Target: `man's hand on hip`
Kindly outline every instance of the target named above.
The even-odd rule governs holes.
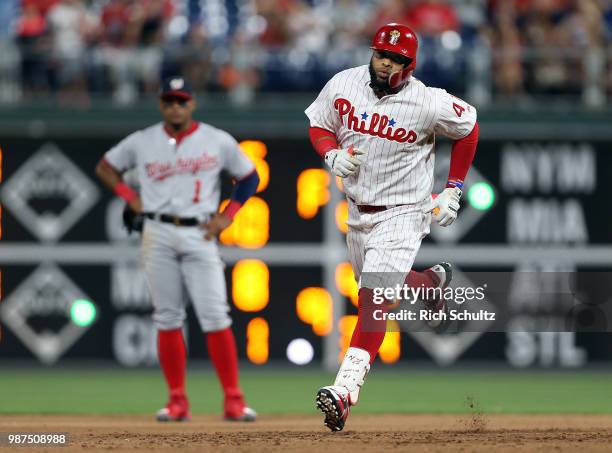
[[[365,151],[351,147],[347,149],[337,149],[328,151],[325,155],[325,162],[331,170],[334,175],[344,178],[353,174],[356,173],[363,161],[363,156],[365,155]]]
[[[462,193],[461,189],[454,187],[456,188],[446,188],[435,198],[433,207],[432,209],[434,218],[440,226],[446,227],[452,224],[457,217],[460,206],[459,203]]]
[[[216,213],[210,220],[209,222],[201,225],[199,227],[205,231],[204,239],[211,240],[215,238],[225,229],[231,225],[232,221],[229,217],[222,213]]]

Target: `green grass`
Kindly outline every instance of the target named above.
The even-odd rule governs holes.
[[[471,412],[466,401],[473,400],[482,411],[490,413],[612,413],[612,372],[576,371],[569,372],[489,371],[417,371],[406,369],[385,370],[375,369],[370,374],[360,398],[360,413],[416,412],[443,413]],[[91,369],[87,370],[56,369],[10,370],[0,369],[0,414],[15,413],[35,413],[150,414],[163,405],[166,393],[160,372],[156,370]],[[278,370],[262,369],[242,372],[242,384],[249,403],[261,413],[314,413],[313,400],[317,387],[333,382],[333,375],[310,370]],[[194,413],[219,413],[221,406],[219,386],[213,371],[204,369],[188,372],[188,388]]]

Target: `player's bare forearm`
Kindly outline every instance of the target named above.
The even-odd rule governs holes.
[[[218,236],[222,231],[231,225],[232,219],[223,213],[216,213],[211,219],[208,223],[201,225],[201,228],[206,232],[204,236],[205,240],[211,240]]]
[[[121,173],[111,166],[103,158],[97,165],[95,171],[97,176],[106,187],[125,200],[133,211],[138,214],[142,212],[142,203],[140,198],[136,192],[135,192],[124,183]]]
[[[98,163],[95,170],[96,176],[100,179],[103,184],[111,190],[114,190],[115,186],[123,181],[122,175],[115,169],[110,165],[102,158]]]

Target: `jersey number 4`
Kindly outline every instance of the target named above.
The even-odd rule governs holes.
[[[461,117],[463,113],[465,110],[465,108],[456,103],[453,103],[453,108],[458,117]]]

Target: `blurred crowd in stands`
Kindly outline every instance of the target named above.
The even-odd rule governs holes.
[[[415,28],[421,40],[416,76],[431,84],[486,101],[489,97],[514,99],[528,95],[568,95],[591,96],[593,105],[612,88],[612,0],[383,0],[377,1],[355,0],[0,0],[0,85],[0,102],[18,95],[21,100],[51,94],[61,103],[87,106],[95,94],[106,96],[120,104],[129,104],[141,97],[155,93],[161,77],[182,72],[198,90],[227,91],[235,102],[249,102],[256,92],[286,92],[318,90],[337,70],[369,62],[369,41],[376,28],[387,22],[403,22]],[[473,85],[481,88],[470,94]]]

